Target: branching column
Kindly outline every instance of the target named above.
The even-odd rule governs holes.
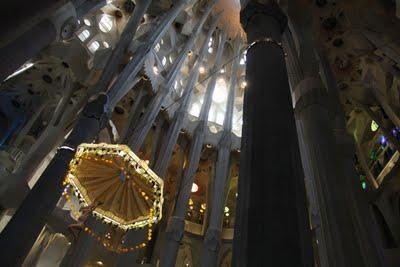
[[[238,37],[234,43],[234,52],[233,57],[235,59],[232,65],[232,69],[229,86],[229,92],[223,127],[223,132],[218,147],[218,154],[215,169],[215,175],[212,188],[210,206],[211,210],[208,227],[204,239],[201,265],[207,267],[217,266],[221,239],[223,214],[227,188],[229,188],[229,181],[230,158],[232,142],[232,122],[235,94],[237,83],[238,69],[240,61],[240,40]]]
[[[94,238],[83,231],[81,231],[77,239],[72,243],[64,257],[59,267],[66,267],[85,266],[89,256],[92,251],[92,249],[96,246],[97,242]],[[94,232],[99,234],[103,234],[105,230],[106,225],[101,222],[96,220],[94,217],[90,216],[85,224]]]
[[[185,91],[183,92],[183,96],[180,101],[181,103],[178,109],[175,113],[171,124],[169,127],[166,137],[166,142],[162,146],[157,160],[154,166],[154,170],[160,177],[164,177],[167,169],[169,165],[172,153],[178,139],[180,130],[182,129],[184,119],[187,113],[188,108],[195,86],[198,81],[199,73],[199,69],[203,62],[206,55],[207,55],[208,43],[214,31],[219,20],[219,16],[214,18],[214,21],[212,22],[207,34],[203,45],[196,63],[192,69],[189,76]]]
[[[372,217],[371,211],[368,207],[368,202],[365,196],[362,192],[358,177],[353,163],[353,159],[355,154],[355,147],[354,140],[347,132],[344,114],[341,107],[338,90],[335,78],[330,66],[323,52],[319,49],[318,53],[321,66],[321,72],[328,89],[327,94],[333,103],[335,117],[333,121],[336,123],[332,127],[334,147],[332,152],[336,154],[337,159],[335,167],[338,172],[336,177],[333,177],[336,184],[340,183],[340,197],[345,199],[345,206],[339,207],[340,204],[333,203],[332,206],[324,207],[329,210],[332,209],[337,205],[337,209],[344,208],[348,212],[353,225],[351,229],[346,229],[346,225],[341,224],[342,231],[353,231],[353,239],[344,242],[352,242],[351,250],[344,248],[348,254],[345,254],[346,265],[341,266],[387,266],[383,253],[383,245],[379,235],[377,223]],[[359,263],[353,264],[358,259]],[[357,259],[352,257],[360,257]],[[338,233],[333,234],[338,235]]]
[[[243,124],[239,184],[234,241],[233,266],[264,266],[266,259],[271,266],[313,266],[313,257],[311,247],[311,241],[306,204],[303,174],[301,167],[295,123],[285,62],[284,53],[281,47],[281,36],[286,27],[287,21],[286,17],[275,2],[270,1],[266,4],[251,2],[241,13],[242,23],[247,34],[248,43],[256,43],[247,51],[246,78],[248,85],[244,98]]]
[[[194,178],[199,162],[203,145],[204,144],[205,132],[207,126],[209,110],[212,102],[212,98],[217,78],[221,65],[222,54],[223,52],[226,38],[226,34],[223,30],[220,35],[220,39],[214,67],[210,72],[214,73],[208,84],[204,98],[204,102],[199,117],[199,121],[193,135],[193,139],[190,146],[187,166],[184,171],[180,189],[177,199],[173,215],[169,220],[166,231],[166,234],[161,254],[160,267],[171,267],[175,266],[176,259],[181,241],[183,237],[184,229],[184,220]]]
[[[307,191],[311,226],[312,230],[315,231],[315,241],[314,245],[318,247],[319,264],[324,267],[329,266],[327,254],[326,240],[321,225],[320,210],[320,206],[317,195],[315,179],[312,164],[307,145],[308,145],[303,128],[302,122],[297,115],[296,121],[296,125],[300,149],[301,158],[305,177],[304,178],[306,190]],[[283,44],[287,53],[286,62],[288,70],[290,83],[292,91],[292,97],[295,95],[294,92],[300,82],[304,80],[304,76],[294,43],[292,35],[289,31],[286,31],[283,39]]]
[[[141,146],[157,116],[166,97],[173,87],[177,77],[184,63],[188,53],[193,47],[198,36],[202,29],[204,24],[208,17],[216,1],[209,2],[209,3],[201,18],[197,24],[194,31],[189,39],[181,50],[179,55],[173,64],[170,71],[167,76],[165,80],[165,84],[161,85],[156,94],[153,98],[149,104],[147,109],[134,131],[129,141],[129,145],[133,151],[138,151]]]

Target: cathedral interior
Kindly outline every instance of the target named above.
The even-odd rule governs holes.
[[[97,266],[212,267],[400,267],[400,0],[51,0],[17,1],[3,0],[0,4],[0,191],[0,265],[6,267],[93,267]]]

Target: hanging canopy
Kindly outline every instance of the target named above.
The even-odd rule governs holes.
[[[81,144],[77,149],[75,156],[70,164],[70,169],[67,175],[67,179],[74,189],[84,206],[94,205],[98,205],[93,213],[107,223],[111,223],[125,230],[129,229],[142,227],[159,221],[162,215],[163,191],[163,181],[150,169],[146,163],[137,156],[125,145],[114,145],[102,143],[100,144]]]

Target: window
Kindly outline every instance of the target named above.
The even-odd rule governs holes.
[[[84,24],[88,26],[91,26],[91,21],[88,19],[84,19]]]
[[[90,35],[90,34],[89,30],[86,29],[84,30],[80,33],[79,32],[78,37],[83,43]]]
[[[103,45],[105,48],[109,48],[110,46],[108,42],[104,41],[103,44]]]
[[[165,66],[167,62],[167,60],[165,56],[164,56],[162,60],[162,65]]]
[[[157,43],[154,49],[157,53],[160,49],[160,45],[161,44]]]
[[[113,22],[109,16],[105,15],[103,15],[100,20],[99,23],[99,28],[102,32],[106,33],[112,30]]]
[[[89,50],[93,53],[95,53],[97,49],[101,46],[100,45],[98,41],[94,41],[90,43],[88,47]]]

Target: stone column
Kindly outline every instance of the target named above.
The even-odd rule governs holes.
[[[333,131],[334,145],[334,152],[337,156],[337,166],[335,166],[339,171],[338,176],[334,178],[340,178],[342,185],[340,190],[342,195],[346,200],[345,206],[350,212],[351,219],[353,223],[353,229],[356,239],[352,241],[354,250],[359,250],[358,254],[362,255],[359,265],[353,266],[387,266],[386,260],[384,256],[382,240],[380,238],[377,224],[373,218],[366,198],[361,189],[356,171],[353,163],[353,159],[355,154],[355,147],[354,140],[347,132],[344,114],[340,104],[339,93],[334,75],[328,62],[322,50],[318,50],[317,52],[321,67],[321,75],[325,82],[328,90],[329,99],[334,103],[335,115]],[[350,259],[348,265],[343,266],[351,266]]]
[[[205,134],[205,130],[207,126],[209,110],[212,102],[212,97],[221,65],[222,54],[223,52],[226,39],[226,33],[223,31],[220,35],[220,40],[216,57],[214,68],[210,71],[213,75],[208,84],[204,98],[204,102],[199,117],[199,121],[193,135],[193,139],[190,145],[187,166],[184,171],[182,180],[174,211],[172,216],[169,220],[166,231],[166,234],[161,254],[160,267],[173,267],[175,265],[180,243],[183,237],[184,229],[184,220],[187,209],[188,202],[190,197],[192,185],[194,180],[204,142]]]
[[[83,111],[75,127],[63,145],[58,151],[29,194],[24,200],[19,208],[0,236],[0,244],[2,248],[0,255],[2,263],[6,266],[18,266],[22,263],[36,239],[37,236],[43,227],[48,217],[56,205],[62,193],[63,189],[62,181],[68,169],[68,165],[74,154],[75,148],[83,142],[91,142],[97,134],[104,126],[109,114],[108,107],[108,97],[101,95],[94,101],[89,103]],[[16,238],[19,236],[23,236],[23,238]]]
[[[97,245],[97,241],[94,238],[83,231],[81,231],[76,241],[73,241],[72,245],[70,246],[61,263],[59,267],[73,267],[84,266],[88,259],[93,248]],[[105,229],[105,225],[95,219],[94,217],[90,216],[86,223],[87,226],[94,232],[98,234],[103,234]]]
[[[147,93],[145,88],[140,88],[137,93],[135,97],[135,99],[128,116],[127,122],[124,129],[122,130],[119,143],[125,143],[127,142],[128,134],[131,133],[136,126],[142,111],[145,104],[145,97]]]
[[[147,108],[145,113],[139,122],[131,137],[129,141],[129,145],[133,151],[138,151],[140,148],[160,110],[165,98],[172,89],[179,73],[184,63],[188,53],[194,45],[203,27],[203,26],[216,2],[215,0],[209,2],[201,18],[195,27],[193,32],[173,64],[165,80],[165,84],[161,85],[157,92],[150,102]]]
[[[318,248],[318,252],[319,264],[322,266],[329,266],[327,252],[326,241],[322,229],[319,208],[319,204],[317,196],[315,180],[314,174],[312,170],[312,164],[308,149],[308,143],[305,136],[301,119],[297,115],[296,120],[296,124],[302,164],[305,176],[304,178],[308,201],[311,225],[311,229],[315,232],[315,244]],[[295,95],[295,89],[300,82],[304,80],[304,75],[297,52],[295,48],[293,37],[291,32],[287,29],[283,37],[283,44],[287,53],[286,62],[289,75],[289,82],[291,86],[292,94],[293,98]],[[310,51],[314,49],[309,46]],[[315,58],[311,61],[314,62]]]
[[[25,267],[36,266],[37,263],[41,255],[47,246],[53,234],[48,228],[49,227],[45,226],[38,237],[29,253],[22,266]]]
[[[126,234],[124,246],[134,246],[142,242],[147,239],[147,230],[145,227],[144,229],[132,230],[131,230]],[[136,266],[137,261],[139,256],[143,251],[144,250],[136,250],[136,251],[125,253],[127,254],[120,254],[116,262],[116,267],[121,267]]]
[[[249,43],[257,42],[247,52],[246,78],[248,85],[244,98],[243,124],[240,169],[234,242],[233,261],[233,266],[264,266],[266,259],[271,266],[314,266],[311,245],[310,230],[306,205],[304,183],[300,160],[296,129],[285,62],[284,53],[280,46],[281,36],[286,27],[287,21],[286,17],[275,2],[270,1],[265,4],[250,2],[240,15]],[[256,41],[271,37],[272,41]]]
[[[221,240],[223,214],[227,188],[229,187],[230,175],[230,157],[232,141],[231,137],[232,133],[232,120],[235,96],[235,92],[237,87],[237,75],[240,59],[240,40],[238,37],[234,43],[234,54],[233,56],[235,59],[232,65],[232,69],[229,86],[229,92],[223,127],[223,133],[218,145],[218,153],[215,168],[215,175],[213,182],[210,207],[211,211],[202,249],[201,266],[217,266]]]
[[[166,142],[163,143],[157,160],[154,165],[154,170],[160,177],[164,177],[164,176],[169,165],[172,153],[177,141],[185,117],[187,113],[188,107],[196,84],[198,80],[199,74],[199,68],[203,63],[205,56],[207,55],[208,43],[211,37],[214,32],[218,22],[220,16],[216,16],[210,26],[203,45],[196,63],[192,69],[190,73],[186,87],[181,100],[180,99],[181,103],[178,109],[175,113],[171,124],[169,127],[166,137]]]

